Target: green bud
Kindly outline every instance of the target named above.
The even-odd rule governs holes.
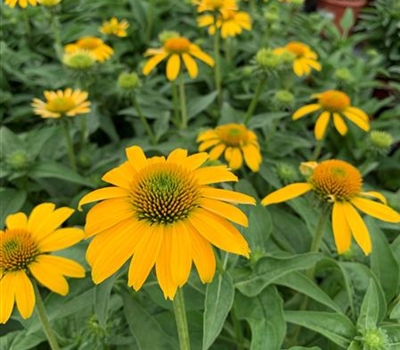
[[[279,66],[280,62],[280,57],[274,54],[272,50],[266,48],[262,48],[257,52],[256,57],[256,61],[258,65],[262,68],[269,69],[275,69]]]
[[[298,179],[298,175],[297,171],[294,166],[290,164],[281,162],[276,165],[276,172],[278,176],[282,181],[283,183],[288,184],[286,183],[291,183]]]
[[[73,53],[68,53],[63,55],[62,61],[64,64],[70,68],[77,70],[86,70],[92,67],[95,63],[95,59],[93,55],[89,52],[84,50],[80,50]]]
[[[135,72],[130,73],[126,72],[124,72],[119,75],[118,80],[118,87],[124,90],[133,90],[137,88],[140,84],[140,80],[138,74]]]
[[[278,90],[274,95],[272,102],[275,107],[280,110],[289,109],[293,106],[295,99],[295,97],[290,91],[286,90]]]
[[[385,154],[390,150],[390,146],[392,145],[394,140],[392,136],[386,132],[377,130],[372,130],[369,135],[370,139],[369,139],[372,150],[373,151],[380,154]]]
[[[247,77],[251,76],[254,70],[254,67],[250,66],[245,66],[244,68],[243,66],[242,72],[243,70],[243,75]]]
[[[179,32],[175,31],[165,30],[161,32],[158,37],[160,42],[163,44],[165,44],[166,41],[172,38],[180,37],[180,36]]]
[[[7,166],[11,169],[15,171],[19,171],[27,169],[31,164],[31,158],[26,151],[22,150],[17,150],[6,156],[5,162]]]
[[[338,68],[334,73],[334,78],[339,81],[341,82],[348,83],[352,82],[354,79],[354,78],[349,69],[345,68]]]
[[[361,340],[363,345],[363,349],[366,350],[384,350],[388,349],[388,337],[385,331],[379,328],[374,328],[376,329],[368,329],[363,332],[363,336]]]
[[[296,57],[294,53],[287,51],[283,51],[279,56],[280,59],[282,63],[287,64],[292,64],[294,61]]]

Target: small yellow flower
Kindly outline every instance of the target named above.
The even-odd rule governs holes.
[[[51,91],[44,91],[44,95],[46,99],[46,102],[36,98],[34,98],[31,105],[34,109],[34,113],[41,116],[43,118],[59,118],[63,116],[72,117],[76,116],[78,114],[84,114],[90,112],[90,102],[87,101],[88,93],[80,90],[73,90],[70,88],[63,90]]]
[[[166,75],[169,80],[175,80],[178,76],[181,70],[181,60],[187,69],[190,77],[195,78],[198,74],[198,67],[196,61],[192,58],[194,57],[202,61],[210,66],[214,66],[214,61],[211,56],[202,51],[198,46],[192,43],[185,37],[173,37],[166,40],[162,48],[158,49],[149,49],[145,52],[145,56],[153,56],[146,63],[143,68],[142,73],[147,76],[159,63],[165,59],[167,59]]]
[[[25,214],[21,212],[7,216],[6,221],[6,230],[0,230],[0,323],[6,323],[10,317],[15,302],[23,319],[31,317],[35,304],[35,297],[31,279],[33,278],[52,291],[65,296],[70,289],[64,276],[79,278],[85,277],[85,270],[81,265],[69,259],[49,254],[51,252],[67,248],[81,241],[84,237],[83,230],[76,228],[57,228],[71,216],[74,210],[66,207],[55,209],[54,203],[44,203],[35,207],[28,218]]]
[[[322,109],[322,113],[318,117],[314,130],[316,139],[320,140],[324,137],[328,123],[332,115],[335,128],[341,135],[345,135],[349,129],[343,119],[344,116],[359,127],[366,132],[370,130],[369,119],[366,113],[360,109],[352,106],[348,95],[338,90],[329,90],[322,93],[312,95],[312,97],[317,98],[318,102],[304,106],[299,109],[293,114],[292,119],[296,120],[303,117],[308,114]]]
[[[197,142],[201,142],[199,149],[200,152],[204,151],[212,147],[209,153],[210,157],[210,160],[216,160],[223,154],[231,169],[241,169],[244,160],[247,165],[253,172],[258,172],[262,159],[256,134],[252,131],[247,129],[243,124],[230,123],[216,127],[215,129],[205,131],[200,134],[197,139]]]
[[[37,0],[6,0],[4,1],[5,5],[6,5],[12,8],[14,8],[16,5],[17,3],[21,8],[25,8],[29,5],[28,4],[32,6],[36,6],[37,4]]]
[[[112,48],[104,43],[101,39],[91,36],[86,36],[79,39],[76,43],[68,44],[64,47],[66,53],[73,53],[79,50],[87,50],[93,54],[97,61],[102,62],[106,60],[110,59],[114,52]]]
[[[312,190],[323,200],[332,204],[332,224],[335,243],[339,254],[346,252],[350,248],[352,236],[367,256],[370,253],[372,248],[370,236],[367,228],[356,208],[369,215],[384,221],[392,223],[400,223],[400,214],[388,206],[385,197],[376,191],[362,192],[362,178],[360,173],[355,167],[348,163],[341,160],[333,160],[324,161],[318,164],[314,163],[309,163],[313,170],[307,182],[290,184],[266,196],[261,203],[265,206],[286,201],[292,199]],[[382,204],[364,197],[377,198]]]
[[[154,265],[158,282],[166,298],[173,299],[178,288],[187,282],[193,262],[196,267],[202,282],[207,283],[213,279],[216,267],[213,245],[226,251],[248,257],[250,251],[247,243],[237,229],[230,221],[243,226],[248,226],[248,220],[245,214],[233,204],[255,204],[255,200],[249,196],[228,190],[217,189],[209,185],[229,181],[237,181],[237,177],[224,166],[201,167],[209,157],[205,152],[188,156],[186,150],[178,149],[171,152],[168,157],[157,157],[147,158],[140,147],[133,146],[126,149],[128,161],[106,173],[102,179],[113,186],[96,190],[88,194],[81,199],[79,206],[96,201],[101,201],[88,211],[85,229],[88,238],[94,236],[89,245],[86,257],[92,269],[92,278],[97,285],[120,269],[132,256],[128,274],[128,285],[139,291]]]
[[[37,0],[37,1],[40,5],[48,7],[52,7],[55,6],[61,2],[61,0]]]
[[[321,70],[321,65],[317,60],[318,56],[309,46],[303,43],[294,41],[293,42],[289,42],[286,46],[274,49],[275,54],[281,54],[285,52],[289,52],[295,55],[295,59],[293,63],[293,70],[297,76],[309,75],[312,69],[319,71]]]
[[[226,38],[229,36],[233,37],[238,35],[242,33],[243,29],[247,30],[251,30],[251,19],[248,13],[242,11],[228,10],[223,10],[215,22],[213,15],[203,15],[198,18],[198,23],[199,27],[203,27],[208,26],[208,31],[210,35],[214,35],[216,31],[216,28],[220,28],[222,38]]]
[[[235,0],[192,0],[193,4],[197,6],[197,12],[214,11],[233,10],[237,10],[238,8]]]
[[[126,37],[127,35],[126,29],[130,26],[126,20],[122,20],[119,22],[116,17],[113,17],[108,21],[103,22],[103,25],[99,28],[100,32],[106,35],[114,35],[120,37]]]

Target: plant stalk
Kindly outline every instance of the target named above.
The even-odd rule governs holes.
[[[181,111],[181,129],[186,129],[188,124],[187,109],[186,104],[186,100],[184,83],[183,74],[180,74],[179,81],[179,95]]]
[[[178,288],[177,292],[173,301],[173,305],[175,316],[176,323],[178,331],[180,350],[190,350],[190,340],[187,321],[184,300],[183,288]]]
[[[70,135],[69,124],[69,120],[65,119],[67,117],[62,117],[63,130],[67,145],[67,149],[70,165],[72,169],[76,171],[77,169],[75,155],[74,153],[72,140]]]
[[[147,120],[144,116],[138,103],[135,95],[133,95],[132,101],[134,107],[137,112],[142,123],[143,124],[150,139],[152,144],[156,144],[157,142],[156,138]]]
[[[261,78],[256,88],[256,90],[252,100],[251,101],[247,111],[245,117],[244,123],[247,124],[247,123],[250,119],[252,116],[257,105],[258,101],[263,89],[265,84],[267,80],[267,77],[265,76]]]
[[[217,26],[217,18],[215,14],[214,19],[214,24],[216,28],[214,35],[214,43],[215,65],[215,85],[218,93],[217,98],[218,103],[218,107],[221,108],[222,104],[222,83],[221,72],[220,51],[220,30]]]

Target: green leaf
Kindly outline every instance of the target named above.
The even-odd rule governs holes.
[[[285,337],[286,329],[286,325],[283,312],[283,302],[275,286],[269,286],[256,297],[250,298],[238,293],[235,302],[235,313],[238,319],[246,320],[250,325],[252,335],[251,344],[251,350],[279,350]]]
[[[125,316],[131,332],[141,350],[153,349],[174,350],[179,348],[177,341],[163,330],[153,315],[150,314],[147,310],[143,308],[139,300],[126,290],[125,289],[121,291],[121,293],[123,300]]]
[[[354,13],[352,9],[347,7],[343,15],[343,16],[340,21],[340,26],[346,34],[347,33],[348,33],[350,29],[354,26]]]
[[[29,132],[26,138],[26,141],[27,149],[32,156],[36,158],[38,156],[46,142],[56,133],[59,132],[59,127],[56,127],[52,126],[54,127],[50,127],[39,129],[33,130]]]
[[[393,319],[400,319],[400,299],[399,299],[393,308],[390,314],[390,318]]]
[[[342,348],[346,349],[350,344],[350,343],[356,335],[356,329],[354,324],[343,314],[325,312],[309,311],[285,311],[284,313],[286,321],[312,330],[326,337]]]
[[[387,324],[380,327],[380,328],[385,331],[389,339],[390,339],[389,344],[390,344],[387,350],[396,350],[400,349],[400,324]]]
[[[153,124],[154,132],[157,141],[159,141],[162,135],[163,135],[168,131],[169,127],[169,123],[170,117],[171,115],[169,111],[166,111],[162,113],[161,112],[159,117],[157,118]]]
[[[1,349],[16,350],[27,350],[34,349],[38,345],[43,342],[46,338],[43,332],[37,332],[39,333],[27,336],[25,331],[14,331],[16,332],[11,332],[1,336],[0,341]]]
[[[92,188],[95,186],[91,182],[87,180],[74,171],[67,167],[61,164],[55,162],[49,161],[40,161],[34,165],[28,175],[33,178],[55,178],[78,184],[87,186]]]
[[[287,350],[322,350],[321,348],[317,346],[309,347],[298,346],[294,346]]]
[[[23,144],[22,140],[19,139],[19,137],[6,127],[2,126],[0,129],[0,157],[3,157],[18,149],[24,148],[24,144]]]
[[[232,279],[228,272],[224,272],[215,277],[211,284],[207,286],[205,301],[205,309],[203,319],[203,345],[202,349],[205,350],[211,346],[221,331],[227,316],[232,306],[234,298],[234,287]]]
[[[188,102],[187,109],[188,119],[190,119],[194,117],[204,110],[208,108],[214,101],[218,94],[218,91],[214,91],[206,95],[194,98],[191,98]]]
[[[21,209],[25,202],[27,197],[27,192],[20,190],[16,190],[2,187],[0,190],[0,195],[2,203],[0,207],[0,227],[4,227],[5,220],[8,215],[17,212]]]
[[[105,330],[106,328],[108,316],[109,307],[111,291],[115,281],[119,274],[115,273],[109,278],[100,284],[95,286],[94,293],[94,298],[95,312],[100,326]]]
[[[286,275],[291,272],[300,270],[304,270],[313,267],[317,262],[323,258],[323,255],[318,253],[309,253],[301,255],[297,255],[286,257],[266,257],[262,258],[257,262],[253,272],[248,276],[244,277],[244,279],[238,281],[235,285],[241,292],[247,296],[254,296],[260,293],[265,287],[274,282],[279,278]]]
[[[379,291],[375,282],[371,277],[370,282],[362,303],[359,315],[357,322],[357,327],[363,330],[367,329],[376,328],[379,324],[382,318],[385,314],[385,311],[380,311],[381,307],[386,311],[386,305],[380,305],[382,300],[378,296]]]

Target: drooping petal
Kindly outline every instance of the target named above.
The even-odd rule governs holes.
[[[240,169],[243,163],[243,157],[241,152],[239,148],[235,147],[231,147],[231,153],[229,157],[229,166],[232,169]],[[227,158],[228,160],[228,157],[226,157]]]
[[[181,67],[181,59],[179,55],[177,54],[172,54],[169,58],[167,62],[166,72],[168,80],[172,81],[176,79],[180,71]]]
[[[182,286],[187,282],[191,270],[192,262],[192,253],[191,238],[187,228],[184,223],[176,223],[170,227],[171,242],[170,259],[172,279],[178,286]]]
[[[193,44],[190,45],[189,53],[193,56],[199,59],[205,63],[212,67],[214,66],[214,61],[212,57],[200,49],[197,45]]]
[[[203,142],[199,145],[198,151],[202,152],[213,146],[214,146],[221,142],[221,140],[217,138],[213,139],[207,140]]]
[[[125,189],[118,187],[105,187],[93,191],[84,196],[80,201],[78,205],[80,211],[83,205],[97,201],[108,199],[118,198],[122,197],[126,197],[129,195],[129,191]]]
[[[246,215],[238,208],[230,204],[225,203],[220,201],[211,199],[203,198],[200,203],[200,207],[215,214],[219,215],[242,226],[247,227],[248,225],[248,220]]]
[[[353,205],[363,212],[369,215],[384,221],[392,223],[400,223],[400,214],[388,206],[371,200],[360,197],[356,197],[351,200],[351,202]]]
[[[360,128],[366,132],[370,130],[370,127],[369,122],[364,119],[358,115],[348,111],[344,111],[343,113],[348,119],[354,123]]]
[[[254,172],[258,172],[262,160],[260,152],[258,148],[252,144],[250,144],[242,146],[243,155],[244,155],[245,162],[250,169]]]
[[[351,106],[347,107],[346,110],[352,114],[358,115],[359,117],[363,119],[367,122],[369,121],[369,118],[367,114],[362,110],[358,108]]]
[[[212,160],[217,160],[222,154],[226,148],[226,145],[223,143],[219,143],[221,144],[218,144],[210,150],[209,155],[209,159]]]
[[[308,114],[318,110],[322,108],[321,107],[319,104],[310,104],[305,106],[304,106],[299,109],[293,114],[292,119],[295,120],[296,120],[305,116]]]
[[[334,125],[336,129],[342,136],[346,134],[348,130],[347,126],[344,121],[342,117],[337,113],[333,113],[333,117]]]
[[[50,252],[59,250],[67,248],[77,243],[83,239],[85,234],[83,230],[78,228],[62,228],[55,231],[50,235],[48,235],[42,239],[37,242],[38,248],[41,252]]]
[[[150,58],[143,67],[142,72],[144,75],[148,75],[158,64],[168,56],[168,53],[164,52],[161,53],[156,55]]]
[[[77,278],[81,278],[85,277],[85,269],[78,263],[70,259],[59,256],[53,255],[49,255],[45,254],[40,256],[40,264],[44,265],[51,266],[54,271],[64,276]]]
[[[304,69],[304,67],[301,60],[295,60],[293,64],[293,69],[295,74],[299,77],[300,77],[306,73]]]
[[[332,225],[334,238],[338,253],[341,254],[345,253],[350,248],[351,244],[351,233],[350,228],[346,220],[345,212],[344,214],[343,210],[343,206],[339,203],[335,202],[333,206],[332,213]]]
[[[206,186],[208,187],[203,187],[201,193],[204,197],[218,200],[222,200],[227,202],[241,204],[255,204],[255,199],[252,197],[245,194],[228,190],[220,189],[215,188]]]
[[[230,172],[226,166],[213,166],[209,167],[205,167],[201,168],[195,170],[195,174],[198,181],[199,185],[205,185],[215,183],[231,181],[238,181],[237,176]]]
[[[315,135],[316,140],[320,140],[324,137],[326,130],[328,124],[330,119],[330,112],[326,111],[325,111],[321,113],[316,122],[314,131]]]
[[[365,192],[360,192],[360,195],[363,196],[375,198],[379,200],[384,204],[387,204],[387,200],[386,200],[385,196],[378,192],[374,191],[367,191]]]
[[[183,61],[188,71],[189,75],[192,79],[198,76],[198,69],[197,64],[193,58],[188,54],[187,53],[183,53],[182,56]]]
[[[25,271],[21,270],[15,273],[17,275],[15,280],[16,286],[15,294],[17,307],[21,315],[24,319],[30,318],[33,312],[35,304],[35,296],[33,286]]]
[[[11,315],[14,306],[15,300],[15,296],[18,274],[15,272],[9,272],[4,275],[2,279],[0,279],[0,290],[1,294],[0,303],[0,323],[4,324],[8,321]]]
[[[306,183],[293,183],[273,192],[265,197],[261,202],[261,204],[266,206],[272,204],[283,202],[292,199],[301,195],[311,190],[312,188],[310,184]]]

